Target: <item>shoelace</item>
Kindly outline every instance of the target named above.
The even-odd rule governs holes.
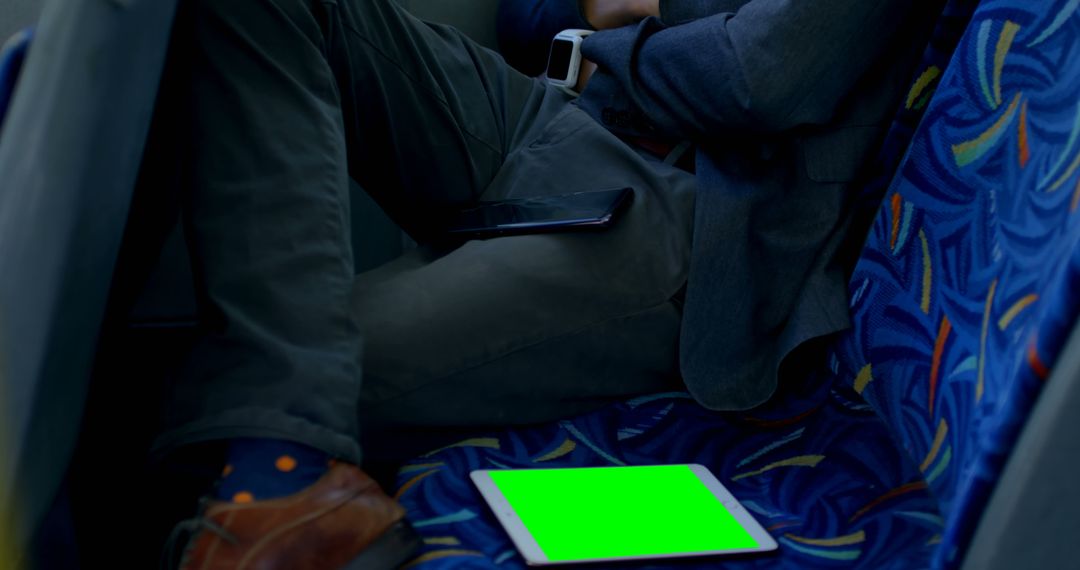
[[[159,566],[163,570],[177,570],[182,568],[196,533],[203,529],[214,533],[227,542],[235,545],[238,541],[235,536],[219,525],[207,519],[201,515],[181,521],[173,528],[168,537],[163,548]],[[187,535],[188,541],[181,543],[181,537]],[[180,544],[183,544],[183,550],[179,552]]]

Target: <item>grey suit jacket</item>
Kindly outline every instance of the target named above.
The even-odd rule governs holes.
[[[845,285],[850,263],[840,253],[852,221],[850,204],[860,172],[871,159],[904,95],[943,2],[889,0],[663,0],[661,19],[650,18],[635,26],[595,33],[583,45],[583,54],[601,66],[579,100],[579,105],[617,134],[693,140],[697,145],[696,168],[698,183],[692,257],[681,339],[681,370],[690,391],[701,404],[714,409],[747,409],[768,400],[782,375],[803,373],[796,348],[849,326]]]

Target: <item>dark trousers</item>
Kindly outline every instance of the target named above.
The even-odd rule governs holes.
[[[201,299],[202,337],[172,389],[165,433],[157,441],[158,452],[193,443],[242,436],[292,439],[359,462],[358,427],[497,425],[544,421],[592,409],[615,398],[677,388],[678,294],[687,279],[693,202],[694,176],[650,158],[614,137],[557,91],[508,67],[497,54],[479,47],[451,28],[420,22],[388,0],[193,0],[175,33],[189,45],[186,73],[186,221]],[[630,186],[635,190],[632,205],[613,228],[601,233],[562,233],[449,243],[434,231],[430,212],[442,205]],[[348,209],[350,176],[421,246],[394,262],[358,276],[353,272]]]

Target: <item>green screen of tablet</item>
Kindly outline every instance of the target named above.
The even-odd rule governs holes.
[[[606,468],[540,469],[492,471],[490,476],[550,561],[657,555],[756,548],[758,544],[713,494],[686,465]]]

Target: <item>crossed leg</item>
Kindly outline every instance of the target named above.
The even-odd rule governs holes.
[[[194,3],[192,33],[189,230],[198,279],[205,332],[175,388],[167,431],[158,447],[245,436],[293,439],[358,463],[358,424],[387,427],[495,424],[541,421],[590,409],[612,399],[677,386],[678,295],[688,270],[694,182],[690,174],[648,159],[606,131],[560,93],[512,70],[497,56],[449,28],[420,22],[388,0],[210,0]],[[434,233],[429,213],[437,206],[614,187],[633,187],[634,201],[614,228],[602,233],[519,236],[449,245]],[[349,176],[360,183],[401,227],[425,245],[384,267],[354,277],[348,235]]]

